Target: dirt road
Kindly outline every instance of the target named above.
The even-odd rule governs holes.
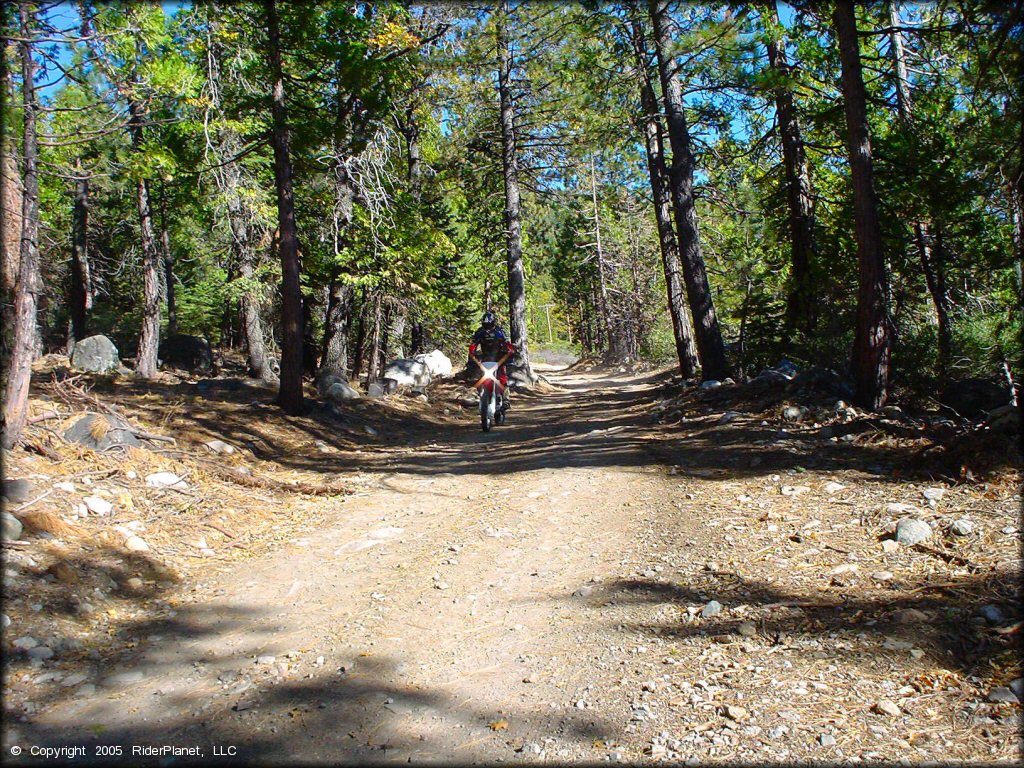
[[[835,532],[835,564],[845,563],[843,536],[863,537],[848,501],[806,513],[778,494],[780,478],[768,469],[723,477],[724,465],[678,468],[674,448],[655,433],[647,416],[657,383],[652,377],[552,374],[558,392],[517,398],[507,426],[482,435],[468,412],[464,423],[423,444],[377,451],[363,463],[364,490],[348,498],[318,502],[334,506],[328,525],[197,586],[173,616],[133,626],[137,656],[117,669],[93,669],[95,688],[61,700],[18,729],[20,745],[85,746],[89,758],[103,745],[156,764],[149,747],[199,748],[204,762],[466,762],[676,759],[945,759],[957,754],[998,759],[1015,754],[1015,714],[994,713],[983,726],[961,714],[964,701],[977,692],[962,668],[940,657],[945,634],[927,615],[940,609],[923,594],[829,601],[829,563],[808,573],[797,555],[779,564],[764,553],[814,520],[821,531]],[[952,676],[928,690],[907,685],[939,660]],[[838,473],[831,467],[800,474],[812,492]],[[877,623],[894,609],[920,611],[902,623]],[[881,499],[877,478],[844,479],[851,491],[861,483]],[[896,699],[894,715],[876,713],[878,699]],[[825,567],[825,584],[804,584]],[[720,615],[706,605],[714,598],[725,605]],[[860,559],[861,576],[876,567]]]

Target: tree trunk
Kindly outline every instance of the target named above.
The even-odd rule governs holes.
[[[859,269],[857,323],[851,369],[855,383],[855,393],[858,403],[865,408],[876,409],[885,404],[888,392],[892,331],[888,308],[888,284],[873,176],[873,165],[864,86],[858,45],[856,21],[853,0],[837,0],[832,16],[840,51],[842,71],[841,76],[847,126],[847,138],[852,182]]]
[[[592,156],[591,161],[592,202],[594,219],[594,228],[596,255],[598,270],[600,294],[600,310],[605,336],[608,341],[607,356],[611,359],[615,359],[619,351],[612,349],[615,345],[615,334],[613,330],[607,288],[607,280],[601,238],[599,209],[597,197],[596,178],[596,164]]]
[[[372,322],[367,361],[367,387],[379,377],[379,353],[381,329],[382,299],[382,290],[378,288],[374,292],[372,315]]]
[[[350,381],[357,382],[362,372],[365,347],[368,301],[367,293],[365,287],[361,292],[360,300],[359,323],[356,336],[355,353],[353,357],[353,361],[352,372]]]
[[[289,131],[281,57],[280,34],[276,0],[265,0],[268,34],[269,60],[273,82],[272,114],[273,120],[274,177],[277,196],[280,259],[282,270],[282,335],[279,391],[276,403],[289,415],[300,415],[304,409],[304,399],[302,386],[304,339],[297,230],[295,218]]]
[[[303,372],[311,377],[316,375],[318,367],[317,345],[312,335],[313,325],[312,320],[315,302],[312,295],[302,295],[303,348]]]
[[[75,342],[86,338],[89,312],[92,306],[92,294],[88,246],[89,182],[80,163],[76,169],[79,176],[76,180],[72,219],[72,242],[70,272],[69,311],[71,323],[71,337],[69,341],[69,355]]]
[[[24,179],[23,184],[21,237],[19,248],[19,268],[15,290],[13,320],[13,342],[7,369],[7,379],[4,395],[4,405],[1,444],[6,449],[12,448],[19,438],[27,420],[28,400],[35,341],[37,334],[37,306],[42,284],[39,268],[38,238],[39,214],[38,157],[37,149],[36,116],[38,106],[36,102],[34,80],[36,66],[33,56],[31,39],[35,32],[35,17],[27,1],[19,3],[20,37],[19,48],[22,68],[23,124],[24,128],[23,147]]]
[[[347,377],[348,357],[348,339],[353,299],[353,288],[335,278],[330,284],[323,345],[318,375],[322,376],[329,374]]]
[[[944,265],[945,255],[941,229],[937,228],[934,239],[928,227],[920,223],[914,226],[922,266],[929,292],[932,298],[935,311],[937,330],[937,353],[938,375],[945,380],[949,372],[952,361],[952,334],[949,313],[949,304]]]
[[[669,178],[679,246],[689,302],[693,318],[697,346],[702,367],[702,376],[706,379],[721,379],[729,376],[729,367],[708,281],[699,238],[698,221],[693,194],[693,178],[694,164],[676,62],[670,53],[672,43],[668,19],[669,0],[647,0],[652,23],[672,155]]]
[[[411,347],[410,354],[415,355],[424,352],[424,332],[423,323],[417,322],[412,324],[411,331]]]
[[[421,200],[422,192],[421,152],[420,143],[420,129],[415,117],[415,103],[407,106],[403,128],[403,134],[406,141],[407,155],[407,180],[410,193],[412,197],[417,203]]]
[[[161,211],[160,238],[163,264],[165,275],[165,284],[168,319],[166,332],[168,336],[176,335],[178,331],[178,325],[176,307],[174,268],[174,259],[171,251],[166,216],[166,189],[161,183]]]
[[[389,344],[386,353],[386,358],[405,358],[405,352],[404,338],[407,321],[407,311],[405,307],[396,303],[392,310],[391,321],[389,327]]]
[[[136,184],[136,202],[140,225],[140,231],[143,259],[143,289],[142,324],[136,359],[136,375],[146,379],[152,378],[157,374],[160,322],[160,257],[154,237],[149,189],[147,180],[141,177]],[[132,133],[133,148],[138,152],[142,151],[144,124],[146,118],[145,107],[133,98],[129,105],[130,121],[129,125]]]
[[[510,341],[518,348],[517,368],[528,384],[537,382],[530,363],[526,314],[525,274],[522,258],[521,229],[521,210],[512,88],[513,57],[507,28],[508,18],[508,0],[502,0],[498,16],[498,44],[499,66],[498,76],[502,145],[502,157],[505,203],[504,219],[506,231],[506,247],[508,279]]]
[[[639,77],[646,156],[656,220],[669,309],[680,372],[683,378],[695,377],[699,364],[692,326],[685,297],[677,244],[672,222],[671,201],[666,187],[667,173],[665,166],[662,130],[658,116],[659,112],[648,60],[648,51],[641,20],[634,15],[631,24],[635,63]]]
[[[2,207],[0,214],[0,246],[4,250],[0,261],[0,302],[2,302],[4,343],[5,349],[9,346],[14,325],[13,318],[14,296],[19,272],[22,222],[23,186],[13,144],[10,140],[8,131],[4,130],[0,132],[0,140],[5,146],[0,162],[0,203]],[[6,57],[0,57],[0,62],[4,61]]]
[[[811,194],[810,174],[791,87],[781,83],[775,87],[775,99],[783,156],[789,217],[792,273],[786,315],[791,330],[803,334],[805,339],[813,335],[817,318],[812,271],[815,253],[813,201]],[[773,38],[767,45],[769,64],[780,79],[788,77],[790,71],[782,39]],[[768,4],[774,21],[779,23],[774,0]]]

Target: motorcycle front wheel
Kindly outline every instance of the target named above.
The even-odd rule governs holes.
[[[480,396],[480,407],[481,427],[483,432],[489,432],[492,425],[492,420],[490,404],[494,394],[486,389],[482,389]]]

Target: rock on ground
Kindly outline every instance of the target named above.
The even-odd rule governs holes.
[[[141,444],[128,422],[118,416],[99,414],[86,414],[69,427],[64,433],[64,438],[71,442],[75,442],[97,451],[104,451],[115,445],[130,446],[137,446]]]
[[[900,520],[897,525],[895,536],[897,542],[904,545],[910,546],[930,539],[932,535],[932,530],[929,524],[923,521],[913,518],[908,517]]]
[[[95,335],[81,340],[75,344],[71,359],[72,366],[76,369],[87,372],[100,373],[115,369],[120,365],[120,361],[117,348],[110,339],[102,335]]]
[[[212,349],[208,340],[202,337],[183,334],[167,337],[160,345],[158,355],[162,364],[196,373],[210,374],[215,372],[214,358]]]

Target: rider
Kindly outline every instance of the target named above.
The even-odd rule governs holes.
[[[484,314],[481,320],[481,326],[475,333],[469,346],[469,353],[471,358],[480,362],[502,362],[498,369],[496,377],[501,384],[502,396],[501,410],[507,410],[510,406],[509,399],[505,392],[507,388],[507,377],[506,364],[507,360],[517,353],[517,349],[508,339],[504,331],[497,322],[494,313],[488,310]]]

